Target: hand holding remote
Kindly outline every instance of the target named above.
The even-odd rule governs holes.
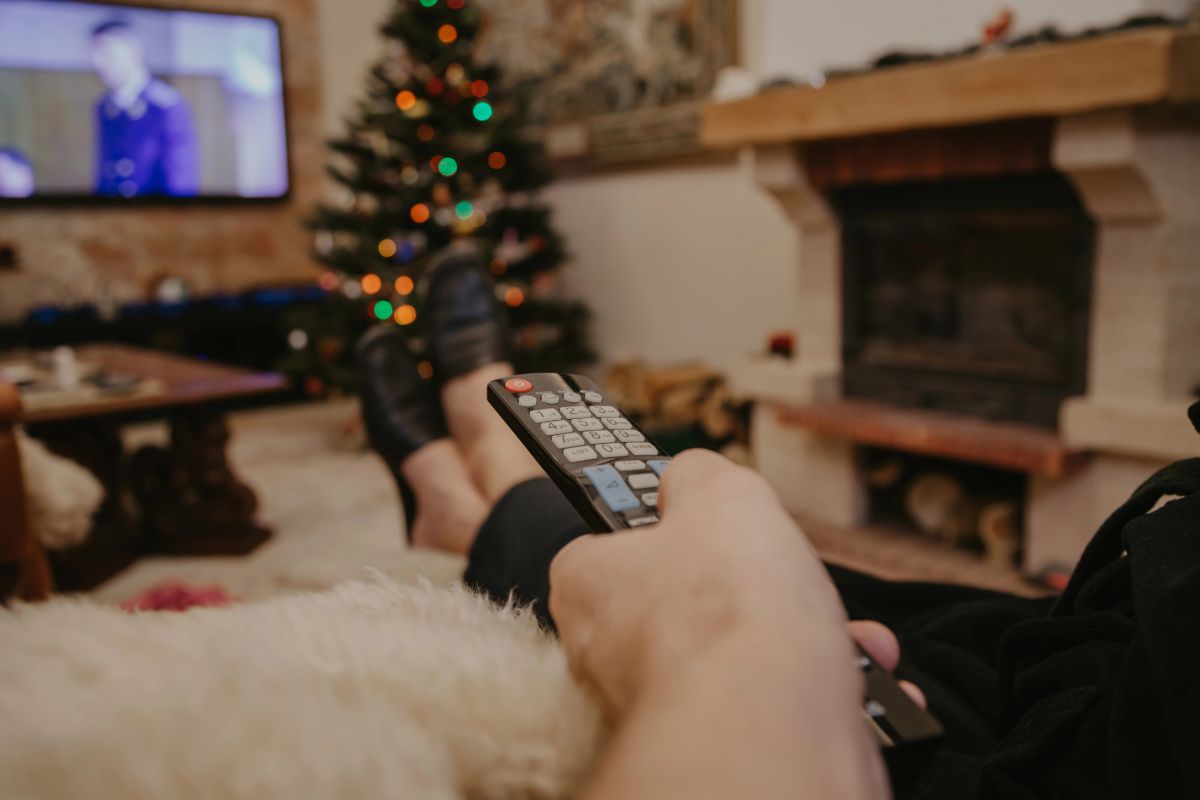
[[[822,698],[838,697],[851,709],[859,707],[863,691],[858,673],[845,667],[854,659],[843,610],[827,574],[765,480],[711,452],[691,451],[677,456],[664,474],[660,490],[661,523],[650,529],[623,534],[585,537],[570,544],[556,557],[551,570],[550,607],[571,660],[617,712],[627,709],[648,686],[671,681],[690,668],[707,650],[729,639],[757,636],[769,637],[771,653],[781,658],[806,660],[817,672],[829,671]],[[748,658],[770,657],[759,653],[747,653]]]

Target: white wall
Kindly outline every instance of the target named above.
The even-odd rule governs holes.
[[[789,326],[799,312],[796,296],[797,236],[779,209],[754,186],[746,159],[702,166],[638,169],[559,181],[546,193],[574,256],[565,284],[590,304],[595,312],[594,337],[604,359],[633,354],[658,363],[694,359],[725,365],[762,348],[769,332]],[[861,64],[883,51],[900,48],[948,49],[972,41],[999,4],[989,0],[742,0],[742,51],[744,64],[759,77],[804,76],[814,69]],[[374,28],[389,4],[388,0],[318,0],[325,41],[327,124],[332,132],[342,111],[359,90],[366,65],[379,51]],[[1191,0],[1006,0],[1015,11],[1019,32],[1052,23],[1066,30],[1111,23],[1137,13],[1184,14]]]

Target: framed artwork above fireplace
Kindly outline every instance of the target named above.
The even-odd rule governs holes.
[[[699,134],[702,110],[722,68],[737,62],[737,0],[487,0],[482,5],[504,11],[489,15],[479,46],[478,56],[503,68],[510,90],[521,94],[549,155],[557,161],[596,165],[610,165],[701,153]]]

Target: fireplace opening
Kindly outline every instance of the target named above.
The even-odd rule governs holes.
[[[1069,181],[1056,173],[980,179],[845,187],[834,190],[833,201],[843,226],[843,393],[849,397],[869,398],[903,406],[941,410],[991,419],[1021,421],[1055,429],[1061,401],[1085,390],[1094,227]]]

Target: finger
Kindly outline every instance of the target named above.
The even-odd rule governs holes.
[[[687,503],[686,497],[692,494],[707,496],[716,487],[728,487],[751,474],[747,469],[737,466],[723,456],[710,450],[691,449],[674,456],[662,476],[659,489],[659,514],[671,513],[666,510],[671,504]]]
[[[874,621],[854,621],[847,624],[852,637],[882,669],[889,672],[895,669],[899,662],[900,654],[900,649],[898,641],[894,633],[881,623]]]
[[[927,709],[927,700],[922,690],[916,685],[911,682],[904,680],[899,680],[898,684],[920,708]]]

